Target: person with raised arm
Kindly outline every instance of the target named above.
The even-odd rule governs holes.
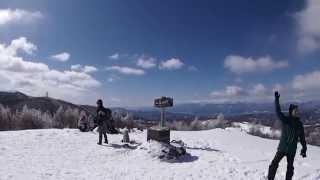
[[[307,148],[305,138],[303,125],[301,121],[300,121],[298,105],[290,104],[289,108],[289,112],[288,116],[284,115],[281,109],[279,99],[280,99],[280,95],[276,90],[275,95],[275,110],[278,117],[282,124],[281,131],[282,131],[280,140],[277,152],[269,167],[268,176],[268,180],[274,180],[279,163],[282,158],[286,156],[287,161],[287,165],[286,180],[291,180],[293,176],[294,172],[294,160],[297,148],[298,141],[300,141],[302,148],[300,154],[305,159]]]

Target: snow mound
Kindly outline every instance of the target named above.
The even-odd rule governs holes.
[[[166,148],[167,147],[163,145],[163,144],[156,141],[152,141],[148,142],[144,142],[140,147],[141,150],[145,150],[150,156],[150,157],[155,158],[159,158],[159,156],[161,156],[163,152]]]
[[[247,122],[243,122],[241,123],[233,123],[234,126],[240,128],[240,130],[244,131],[248,133],[251,133],[255,131],[259,131],[262,135],[275,138],[280,138],[281,134],[281,131],[279,130],[272,129],[271,127],[258,124],[252,124]]]

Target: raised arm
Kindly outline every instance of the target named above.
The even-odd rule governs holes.
[[[286,116],[282,113],[280,104],[279,99],[280,99],[280,95],[276,90],[275,95],[275,110],[277,115],[281,122],[286,123],[288,123],[288,120]]]

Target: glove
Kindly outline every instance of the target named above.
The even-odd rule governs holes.
[[[300,155],[304,158],[306,157],[306,149],[303,148],[301,151]]]
[[[275,98],[278,99],[280,98],[280,93],[279,95],[278,91],[275,91]]]

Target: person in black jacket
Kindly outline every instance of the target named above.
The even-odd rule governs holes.
[[[97,102],[97,121],[99,136],[99,140],[97,144],[101,145],[102,143],[102,136],[104,136],[104,143],[106,143],[108,144],[107,134],[106,134],[108,127],[108,122],[111,118],[111,110],[103,106],[103,102],[100,98]]]
[[[287,161],[287,165],[286,180],[291,180],[294,173],[294,169],[293,165],[297,147],[298,139],[302,145],[302,149],[300,155],[304,158],[306,157],[306,153],[307,149],[305,138],[303,125],[301,121],[300,122],[298,107],[297,105],[290,104],[289,111],[289,115],[285,116],[281,111],[279,100],[280,96],[279,92],[275,92],[275,101],[276,113],[278,117],[282,124],[282,131],[277,153],[276,154],[269,167],[268,180],[274,180],[278,165],[282,158],[286,155]]]

